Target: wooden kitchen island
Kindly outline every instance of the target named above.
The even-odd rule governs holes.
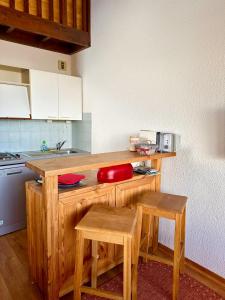
[[[43,293],[44,299],[55,300],[73,290],[73,281],[75,246],[75,234],[74,227],[88,210],[92,204],[101,203],[112,206],[120,207],[132,204],[135,200],[136,196],[145,191],[160,191],[160,174],[152,176],[146,175],[136,175],[131,179],[114,183],[101,184],[97,182],[96,175],[98,168],[122,164],[151,160],[152,167],[160,171],[162,159],[175,156],[175,153],[170,153],[156,154],[149,156],[141,156],[136,153],[127,151],[116,152],[81,156],[74,156],[32,161],[26,163],[26,166],[42,176],[43,184],[39,185],[34,181],[26,182],[27,210],[28,252],[31,277],[36,282]],[[121,247],[110,244],[99,243],[98,275],[112,268],[122,262],[122,254]],[[58,189],[58,175],[66,174],[68,173],[82,173],[86,175],[87,181],[85,186],[78,187],[71,189]],[[86,241],[85,246],[83,279],[87,282],[90,277],[91,265],[91,245],[89,241]]]

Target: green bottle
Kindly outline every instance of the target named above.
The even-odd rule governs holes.
[[[45,140],[43,140],[41,146],[41,151],[43,152],[48,151],[48,149],[47,144]]]

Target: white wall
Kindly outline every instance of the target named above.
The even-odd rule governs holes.
[[[152,129],[179,133],[182,137],[182,148],[177,154],[177,158],[163,160],[162,191],[188,195],[186,256],[209,269],[225,277],[225,112],[225,7],[224,0],[119,0],[92,0],[92,47],[73,57],[73,72],[82,75],[84,80],[84,110],[93,114],[93,143],[92,148],[94,152],[118,150],[127,148],[129,134],[135,133],[140,129]],[[160,241],[172,247],[172,227],[167,223],[161,223]]]
[[[27,68],[31,68],[46,71],[54,72],[58,72],[58,59],[67,61],[68,70],[64,73],[71,74],[71,56],[62,54],[36,48],[13,43],[0,40],[0,64],[4,65],[20,67]]]

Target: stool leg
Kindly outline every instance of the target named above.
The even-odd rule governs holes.
[[[75,260],[75,264],[74,283],[74,300],[81,300],[81,292],[80,288],[82,284],[83,266],[83,260],[84,242],[83,234],[81,231],[77,230],[76,233],[76,245]]]
[[[143,207],[139,206],[137,208],[137,221],[135,234],[132,240],[132,263],[133,263],[132,270],[132,300],[137,300],[137,296],[138,278],[138,263],[140,248],[141,233],[142,227],[142,208]]]
[[[91,284],[92,288],[97,288],[97,267],[98,251],[98,242],[94,240],[92,240],[92,263],[91,280]]]
[[[185,208],[182,215],[181,228],[181,239],[182,247],[181,252],[182,250],[181,256],[180,267],[180,271],[182,272],[184,271],[185,255],[185,234],[186,218],[186,208]]]
[[[150,215],[148,215],[147,226],[146,231],[147,239],[145,247],[145,253],[147,254],[149,253],[149,249],[151,236],[151,229],[153,221],[153,217]],[[148,257],[144,258],[144,262],[146,263],[147,262],[147,258]]]
[[[123,299],[126,300],[131,300],[131,238],[129,237],[124,237],[124,253],[123,272]]]
[[[173,275],[173,300],[176,300],[178,295],[179,285],[179,279],[180,263],[181,245],[181,215],[177,214],[176,216],[175,225],[174,248],[174,256]]]
[[[152,241],[153,247],[153,253],[155,254],[158,248],[158,239],[159,223],[159,217],[155,216],[153,218],[153,243]]]

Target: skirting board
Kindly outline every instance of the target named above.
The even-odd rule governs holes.
[[[187,258],[185,258],[185,273],[189,275],[216,292],[218,294],[224,298],[225,298],[225,280],[224,278],[209,270],[194,262]],[[159,243],[159,251],[168,256],[172,257],[173,255],[173,250]]]

